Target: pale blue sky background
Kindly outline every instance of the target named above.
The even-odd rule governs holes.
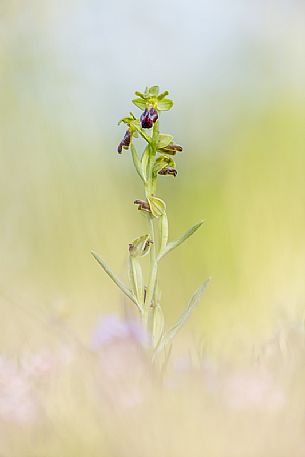
[[[90,0],[64,1],[55,0],[51,2],[31,2],[10,19],[8,12],[11,7],[3,8],[2,36],[16,68],[13,83],[26,107],[30,103],[39,104],[41,109],[53,117],[53,111],[57,111],[56,118],[63,128],[76,124],[90,135],[108,132],[111,125],[114,129],[118,118],[131,108],[129,101],[135,89],[143,89],[146,84],[156,84],[169,89],[178,106],[183,104],[185,110],[194,119],[197,113],[203,113],[207,132],[221,119],[230,117],[235,105],[246,103],[257,105],[276,96],[278,90],[304,93],[305,67],[305,4],[299,0],[258,0],[254,1],[234,0],[191,0],[187,2],[178,0],[146,2],[117,0],[113,1]],[[177,109],[178,123],[182,122]]]

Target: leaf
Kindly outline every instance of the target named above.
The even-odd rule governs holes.
[[[138,156],[137,152],[133,143],[131,143],[131,147],[133,162],[136,170],[138,174],[145,183],[145,178],[142,171],[142,167],[141,162]]]
[[[133,301],[141,312],[143,311],[141,305],[138,303],[136,298],[129,289],[113,272],[106,262],[93,251],[91,251],[91,253],[95,259],[108,275],[113,281],[130,300]]]
[[[144,110],[145,110],[146,106],[146,102],[141,98],[136,98],[138,99],[133,99],[132,102],[135,106],[136,105],[139,109]]]
[[[151,212],[152,212],[153,216],[158,217],[159,217],[164,214],[165,214],[166,210],[166,206],[165,202],[161,199],[156,197],[148,197],[148,200]]]
[[[159,86],[153,86],[149,88],[149,94],[152,96],[158,96],[159,90]]]
[[[161,111],[166,111],[172,108],[173,106],[173,101],[169,99],[164,99],[162,100],[158,100],[158,110]]]
[[[147,175],[148,171],[147,169],[149,160],[150,152],[150,148],[151,147],[147,146],[143,153],[141,160],[141,169],[142,175],[145,181],[147,181]]]
[[[168,146],[173,139],[173,137],[172,135],[164,134],[159,134],[159,139],[157,147],[157,149],[164,148]]]
[[[201,221],[193,226],[177,239],[168,243],[164,250],[160,253],[158,257],[158,261],[164,256],[170,252],[181,244],[191,236],[200,228],[203,223],[203,221]]]
[[[191,315],[194,310],[198,305],[205,291],[210,280],[209,278],[203,282],[195,292],[192,297],[187,307],[175,324],[165,335],[162,339],[157,349],[158,352],[162,350],[175,336],[185,323]]]

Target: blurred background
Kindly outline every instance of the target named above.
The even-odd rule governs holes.
[[[171,237],[175,237],[199,220],[205,219],[204,227],[191,240],[165,259],[161,268],[161,284],[167,320],[172,323],[201,281],[211,275],[212,280],[204,299],[185,330],[197,341],[203,338],[212,349],[241,347],[249,338],[263,338],[283,319],[303,318],[305,290],[305,136],[305,8],[302,0],[237,0],[128,2],[95,0],[38,1],[2,0],[0,6],[0,155],[0,260],[1,348],[13,352],[23,345],[34,345],[51,330],[39,323],[62,318],[82,338],[87,339],[98,316],[110,313],[122,314],[124,298],[90,256],[91,248],[101,254],[122,277],[126,276],[128,243],[146,231],[145,221],[132,202],[143,196],[141,184],[133,168],[129,151],[118,157],[116,149],[125,129],[116,122],[131,111],[138,111],[131,103],[134,91],[157,83],[163,91],[168,89],[175,104],[174,109],[161,115],[162,132],[174,134],[176,141],[184,146],[184,153],[177,158],[178,176],[160,178],[159,195],[167,202]]]

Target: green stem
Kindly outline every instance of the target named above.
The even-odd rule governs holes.
[[[158,237],[155,236],[155,217],[151,214],[149,214],[149,226],[151,237],[153,243],[150,252],[150,267],[149,278],[144,307],[144,316],[143,316],[145,324],[149,332],[152,336],[152,340],[155,340],[154,330],[155,328],[155,318],[157,303],[157,286],[158,264],[159,246],[157,249],[157,239],[162,240],[161,243],[163,249],[165,248],[164,241],[164,235],[160,228],[160,224],[156,224],[158,232]],[[153,175],[153,170],[155,159],[157,152],[157,146],[159,139],[159,130],[158,121],[154,125],[152,135],[152,140],[149,145],[149,156],[147,166],[147,178],[145,184],[145,192],[147,200],[156,194],[156,180]],[[166,225],[166,220],[163,225]]]
[[[146,293],[145,306],[145,321],[147,326],[150,331],[153,327],[153,320],[155,303],[154,302],[154,297],[157,278],[158,266],[156,251],[156,239],[154,229],[154,217],[151,215],[149,215],[149,221],[151,236],[153,243],[150,252],[150,269],[149,280],[147,289]]]

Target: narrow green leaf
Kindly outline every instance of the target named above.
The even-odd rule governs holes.
[[[164,256],[180,245],[191,236],[200,228],[204,221],[200,221],[200,222],[194,225],[181,236],[177,239],[168,243],[164,250],[160,253],[158,257],[158,261]]]
[[[136,170],[138,174],[145,183],[145,178],[142,171],[142,167],[141,162],[138,155],[134,145],[135,144],[131,143],[131,147],[133,162]]]
[[[158,100],[157,106],[158,104],[158,110],[161,111],[166,111],[172,108],[173,106],[173,101],[169,99],[161,99],[163,100]]]
[[[108,275],[113,281],[130,300],[134,302],[140,311],[142,312],[142,308],[140,304],[138,303],[136,298],[129,289],[113,272],[106,262],[93,251],[91,251],[91,253],[95,259]]]
[[[133,98],[132,103],[140,109],[143,110],[145,110],[146,106],[146,102],[141,98],[136,98],[138,99],[134,99]]]
[[[198,305],[205,291],[210,280],[209,278],[203,282],[195,292],[192,297],[187,307],[175,324],[164,336],[161,341],[157,348],[158,352],[162,350],[175,336],[185,323],[191,315],[194,310]]]
[[[150,250],[151,243],[152,245],[153,243],[150,234],[146,234],[139,237],[129,244],[129,253],[131,257],[142,257],[147,255]]]
[[[148,165],[150,153],[150,149],[149,144],[144,151],[141,160],[141,172],[145,182],[148,178]]]

